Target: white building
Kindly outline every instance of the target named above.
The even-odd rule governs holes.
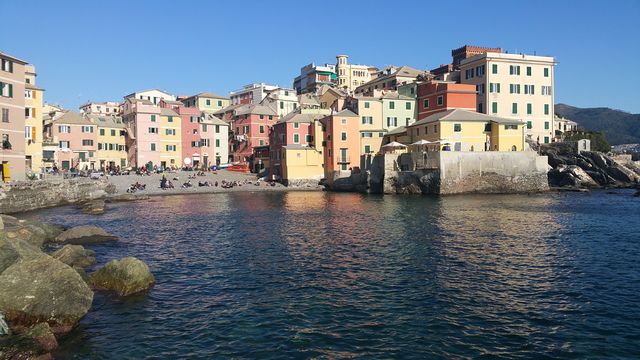
[[[279,87],[272,85],[268,85],[264,83],[255,83],[246,85],[241,89],[230,92],[229,97],[231,101],[231,105],[242,104],[259,104],[267,95],[268,91],[277,89]]]
[[[335,86],[337,81],[336,68],[335,64],[326,64],[322,66],[311,63],[301,68],[300,75],[295,78],[293,86],[297,93],[299,94],[316,92],[319,87],[324,84],[332,86]]]
[[[347,90],[350,92],[354,91],[357,87],[366,83],[373,79],[378,71],[377,68],[365,65],[348,64],[348,55],[336,55],[337,63],[335,69],[337,76],[337,84],[338,88]]]
[[[477,95],[477,111],[505,118],[512,118],[524,121],[527,125],[525,130],[526,136],[532,140],[542,143],[550,143],[554,137],[554,67],[556,63],[554,57],[488,52],[470,57],[460,61],[460,83],[476,84]]]
[[[294,89],[281,88],[277,88],[272,90],[267,91],[267,96],[259,103],[270,107],[276,111],[278,117],[283,117],[288,114],[296,110],[300,106],[298,97]]]
[[[81,114],[91,114],[112,115],[116,115],[120,113],[120,103],[116,102],[92,102],[90,101],[80,106],[79,109]]]
[[[147,100],[151,102],[155,105],[159,104],[160,100],[176,101],[176,97],[173,95],[161,90],[156,89],[147,90],[138,92],[135,92],[124,97],[126,99],[134,98],[141,100]]]

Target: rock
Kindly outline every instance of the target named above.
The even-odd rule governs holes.
[[[568,166],[568,172],[569,170],[576,180],[576,185],[586,187],[597,187],[598,183],[591,178],[583,169],[577,166]]]
[[[65,245],[60,249],[51,254],[52,257],[72,267],[86,268],[95,264],[96,263],[95,252],[92,250],[86,249],[81,245]]]
[[[126,257],[120,260],[113,260],[108,263],[102,268],[94,273],[90,277],[90,284],[95,288],[101,290],[115,291],[121,296],[127,296],[148,290],[154,285],[155,280],[148,267],[145,263],[140,260],[133,257]]]
[[[6,269],[0,275],[0,309],[5,315],[8,322],[14,329],[25,328],[46,321],[51,327],[54,334],[63,334],[71,330],[90,308],[93,300],[93,293],[77,272],[67,265],[45,254],[30,259],[21,259]]]
[[[117,237],[96,226],[90,225],[85,225],[81,226],[77,226],[63,232],[55,238],[54,242],[66,244],[91,244],[112,241],[116,241]]]
[[[31,234],[24,229],[20,229],[17,231],[7,229],[3,231],[0,231],[0,275],[8,268],[21,259],[33,259],[44,255],[41,251],[39,247],[33,245],[30,239]]]
[[[120,202],[135,201],[148,200],[150,197],[147,195],[140,195],[128,193],[124,193],[124,194],[115,195],[108,198],[104,200],[107,202]]]
[[[90,278],[89,276],[83,268],[77,267],[73,267],[74,270],[80,275],[84,282],[88,284],[89,286]]]
[[[51,355],[48,350],[44,349],[36,340],[23,336],[7,336],[5,337],[0,337],[0,359],[23,360],[47,360],[52,359]]]
[[[0,312],[0,336],[9,335],[11,335],[11,331],[10,331],[9,327],[4,318],[4,314]]]
[[[24,334],[24,336],[33,339],[39,343],[45,350],[50,351],[55,349],[59,346],[55,336],[47,322],[37,324],[29,328]]]
[[[100,199],[96,199],[98,200],[92,200],[82,204],[82,211],[87,214],[97,215],[102,214],[105,212],[105,201]]]

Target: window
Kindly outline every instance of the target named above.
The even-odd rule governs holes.
[[[512,103],[512,114],[516,114],[518,113],[517,104],[518,103]]]
[[[397,127],[397,117],[387,117],[387,127]]]
[[[491,123],[489,122],[490,123],[485,123],[484,130],[486,132],[491,132]]]
[[[57,127],[59,128],[58,129],[59,133],[70,133],[70,126],[66,125],[61,125]]]
[[[83,139],[82,142],[82,146],[93,146],[93,140],[87,139]]]
[[[13,62],[9,60],[5,59],[2,59],[1,66],[2,70],[8,72],[13,72]]]
[[[427,135],[428,135],[428,126],[425,126],[424,129],[424,134]]]
[[[346,125],[347,123],[347,119],[343,118],[342,120],[341,118],[341,123],[342,125]]]
[[[513,94],[520,94],[520,84],[510,84],[510,93]]]
[[[93,133],[93,127],[91,126],[82,126],[82,133]]]
[[[527,115],[531,115],[532,113],[532,105],[531,103],[527,103]]]
[[[549,122],[547,121],[545,121],[544,125],[544,129],[547,130],[549,129]]]
[[[362,119],[362,124],[368,124],[372,125],[373,123],[373,117],[371,116],[363,116]]]
[[[365,145],[364,148],[364,153],[370,153],[371,151],[370,145]]]
[[[176,145],[166,145],[165,147],[166,151],[176,151]]]
[[[176,135],[176,130],[174,129],[165,129],[165,134],[168,135]]]
[[[149,129],[148,127],[148,132],[151,134],[158,134],[158,128],[154,127],[150,127]]]
[[[542,86],[541,90],[541,94],[544,95],[551,95],[551,86]]]
[[[211,105],[211,100],[209,99],[206,100],[206,105],[209,106]]]
[[[438,96],[437,99],[437,105],[441,106],[442,104],[443,106],[443,96]]]
[[[498,103],[496,102],[492,102],[492,113],[495,114],[498,112]]]
[[[173,116],[168,116],[168,122],[173,122]]]
[[[417,128],[416,129],[416,133],[415,131],[416,136],[419,136],[419,130],[421,129]]]
[[[544,68],[544,77],[549,77],[549,68]]]
[[[264,119],[264,115],[259,115],[259,119],[262,119],[260,120]]]
[[[412,109],[411,102],[406,102],[405,106],[406,110],[410,110]]]
[[[438,125],[436,124],[434,124],[433,128],[434,126],[434,134],[437,133],[438,133]]]
[[[424,109],[429,108],[429,99],[425,99],[423,102],[423,107],[426,108]]]
[[[364,108],[370,108],[370,103],[368,102],[364,102]]]
[[[483,113],[483,103],[478,103],[477,106],[477,112],[479,113]]]
[[[116,131],[115,129],[111,129],[110,132],[111,136],[116,136]]]
[[[261,133],[261,134],[265,132],[264,126],[262,125],[260,125],[259,128],[259,133]]]
[[[378,134],[380,138],[384,137],[384,132],[379,132]]]
[[[389,104],[389,109],[395,109],[395,103],[394,101],[390,101]]]
[[[512,65],[510,65],[510,75],[520,75],[520,66]]]
[[[544,104],[544,115],[549,115],[549,104]]]
[[[268,119],[271,120],[273,120],[273,116],[271,115],[269,115]]]
[[[100,143],[98,143],[98,150],[103,150],[104,148],[104,144]]]
[[[529,66],[527,66],[526,69],[526,74],[527,76],[531,76],[532,74],[532,68]]]
[[[494,74],[498,74],[498,65],[496,64],[492,64],[492,73]]]
[[[454,125],[454,132],[461,132],[461,124],[457,123],[455,124]]]
[[[544,137],[544,141],[545,145],[547,143],[549,143],[549,137],[547,136]]]
[[[69,141],[60,141],[59,143],[59,147],[62,149],[69,149]]]
[[[313,136],[309,134],[307,134],[305,138],[307,144],[311,143],[312,141],[313,143]]]
[[[346,132],[342,132],[341,135],[341,140],[346,141],[347,139],[347,134]]]
[[[215,145],[216,147],[220,147],[220,139],[216,139],[215,141]]]
[[[215,133],[219,133],[220,131],[220,127],[219,125],[215,125]]]
[[[279,106],[280,104],[280,109],[284,109],[284,102],[282,101],[280,101]]]
[[[156,115],[151,115],[151,122],[156,122]]]
[[[222,101],[220,100],[218,100],[217,103],[218,106],[222,106]]]
[[[99,132],[100,136],[104,136],[105,134],[105,129],[99,129]]]
[[[2,122],[7,123],[9,122],[9,109],[7,108],[2,108]]]
[[[527,129],[532,129],[532,121],[527,121]]]
[[[505,130],[517,130],[518,125],[512,124],[505,124],[504,126]]]
[[[299,123],[298,122],[294,122],[293,124],[293,128],[296,129],[300,128],[299,127]]]
[[[362,132],[361,135],[361,137],[366,138],[371,138],[373,137],[373,133],[371,132]]]

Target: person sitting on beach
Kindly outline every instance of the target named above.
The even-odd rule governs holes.
[[[160,185],[161,189],[165,190],[168,186],[166,177],[163,175],[160,181]]]

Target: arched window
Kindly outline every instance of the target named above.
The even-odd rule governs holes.
[[[516,145],[513,145],[511,149],[513,151],[517,151],[517,149]]]

